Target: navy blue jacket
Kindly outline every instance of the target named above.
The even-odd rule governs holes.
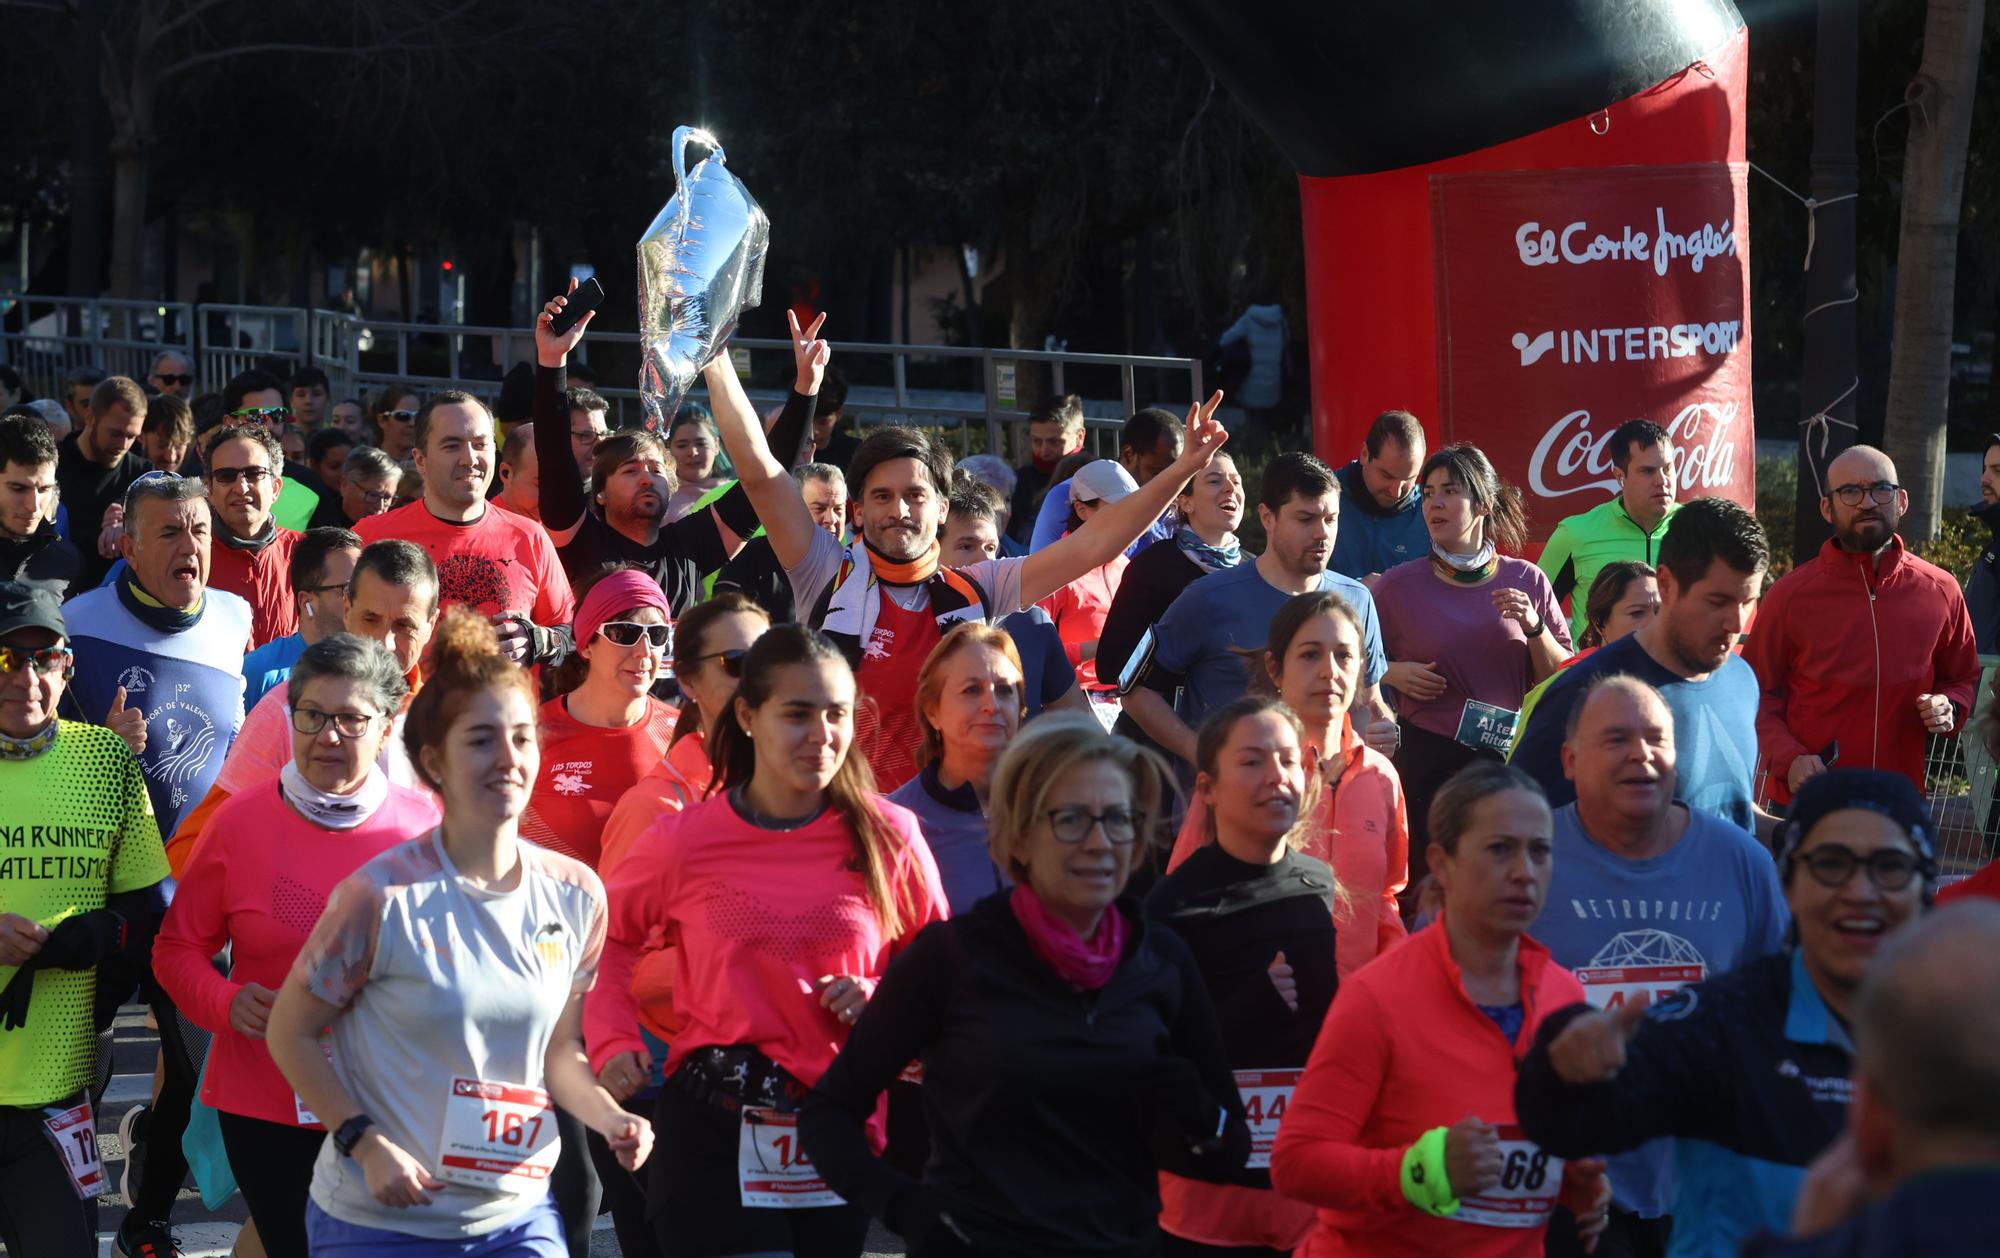
[[[1745,1258],[1970,1258],[1991,1255],[2000,1249],[2000,1168],[1991,1165],[1931,1171],[1899,1186],[1889,1197],[1872,1205],[1850,1222],[1816,1237],[1799,1240],[1759,1237],[1744,1248]]]
[[[1357,580],[1431,553],[1432,543],[1422,515],[1420,493],[1416,489],[1392,511],[1383,511],[1365,485],[1358,459],[1334,473],[1341,486],[1341,512],[1329,569]]]

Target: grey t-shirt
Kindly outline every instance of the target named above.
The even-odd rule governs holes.
[[[822,529],[814,531],[807,555],[787,571],[800,621],[808,622],[827,586],[835,580],[848,550]],[[978,562],[955,569],[973,581],[984,593],[988,601],[985,610],[989,621],[995,621],[1022,608],[1021,569],[1025,558],[1002,558]],[[884,594],[906,610],[918,610],[926,606],[930,594],[925,586],[884,585]]]
[[[455,1079],[545,1091],[544,1053],[569,996],[591,988],[607,932],[607,902],[600,879],[582,863],[523,841],[519,881],[510,891],[477,888],[457,874],[435,831],[377,855],[337,886],[293,969],[314,995],[344,1010],[331,1027],[332,1067],[349,1093],[380,1131],[439,1178]],[[328,1214],[350,1224],[442,1239],[484,1234],[506,1226],[546,1196],[547,1180],[512,1178],[488,1189],[452,1181],[432,1193],[432,1204],[395,1210],[374,1201],[359,1166],[326,1141],[310,1186],[313,1200]]]

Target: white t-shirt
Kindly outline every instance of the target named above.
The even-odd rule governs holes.
[[[849,551],[824,530],[815,530],[806,557],[787,571],[801,622],[809,620],[827,586],[837,578],[841,564]],[[985,611],[991,622],[1023,608],[1021,577],[1025,558],[998,558],[955,568],[982,589],[988,601]],[[905,610],[917,611],[927,605],[929,590],[925,585],[882,585],[885,595]]]

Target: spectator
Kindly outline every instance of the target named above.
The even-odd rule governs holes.
[[[1965,592],[1977,650],[1981,654],[1993,654],[2000,625],[2000,433],[1989,434],[1983,456],[1980,483],[1981,501],[1971,509],[1971,516],[1988,530],[1982,552],[1973,565]]]
[[[1086,693],[1107,698],[1116,690],[1115,680],[1100,682],[1095,659],[1104,621],[1130,559],[1121,553],[1041,600],[1038,605],[1048,612],[1063,640],[1065,653]],[[1067,482],[1071,502],[1070,531],[1074,531],[1106,505],[1117,502],[1137,491],[1137,486],[1119,463],[1100,459],[1084,466]]]
[[[587,478],[591,474],[597,447],[610,433],[608,422],[609,402],[590,388],[573,386],[565,392],[564,401],[568,419],[571,447],[579,473]]]
[[[1616,428],[1606,442],[1619,491],[1609,500],[1588,511],[1562,519],[1551,534],[1538,563],[1552,583],[1558,599],[1569,604],[1572,637],[1581,636],[1586,620],[1584,601],[1576,592],[1590,593],[1598,571],[1607,563],[1622,560],[1656,563],[1659,545],[1677,508],[1676,451],[1667,432],[1651,420],[1634,419]]]
[[[342,465],[339,483],[343,527],[351,527],[360,520],[387,512],[396,504],[398,484],[403,475],[402,467],[379,448],[364,445],[353,448]]]
[[[156,356],[146,382],[157,395],[174,397],[185,403],[192,397],[196,378],[194,364],[186,355],[174,350],[163,350]]]
[[[78,405],[82,416],[78,429],[60,444],[57,477],[60,499],[68,514],[70,531],[84,564],[79,589],[96,587],[120,552],[124,500],[129,487],[152,466],[132,449],[142,429],[147,402],[142,390],[129,377],[102,379]]]
[[[254,648],[298,632],[298,612],[290,582],[291,556],[301,534],[277,524],[274,508],[287,487],[278,471],[283,461],[277,440],[261,424],[228,424],[210,434],[205,459],[214,548],[211,556],[208,586],[242,596],[251,606],[253,615],[252,644]]]
[[[1702,498],[1682,506],[1661,542],[1658,569],[1659,613],[1635,632],[1560,673],[1551,683],[1518,737],[1510,760],[1542,784],[1556,807],[1574,800],[1574,790],[1562,772],[1561,749],[1572,706],[1595,676],[1625,672],[1657,689],[1673,711],[1677,753],[1676,798],[1699,811],[1712,813],[1763,836],[1770,826],[1755,805],[1757,681],[1749,666],[1732,649],[1758,598],[1769,554],[1761,527],[1749,511],[1722,498]]]
[[[530,421],[515,425],[502,443],[496,474],[502,488],[491,499],[511,512],[540,523],[538,459],[533,437],[534,424]]]
[[[1329,565],[1336,573],[1372,584],[1372,578],[1398,565],[1430,554],[1431,541],[1423,519],[1419,472],[1426,459],[1426,439],[1421,423],[1407,410],[1389,410],[1376,416],[1364,441],[1363,455],[1338,470],[1343,502],[1349,506]]]
[[[1269,431],[1283,392],[1284,357],[1289,337],[1287,322],[1275,292],[1266,287],[1231,326],[1218,337],[1218,349],[1224,349],[1241,341],[1247,346],[1248,370],[1234,398],[1246,411],[1251,425]]]
[[[1129,417],[1121,431],[1118,461],[1138,485],[1145,486],[1179,457],[1185,435],[1179,420],[1162,408],[1146,408]],[[1063,536],[1068,519],[1069,503],[1066,478],[1058,476],[1043,496],[1032,530],[1030,552],[1039,551]],[[1171,537],[1174,525],[1163,519],[1154,521],[1125,552],[1133,558],[1154,541]]]
[[[357,522],[355,530],[365,544],[398,537],[423,547],[437,566],[442,604],[465,604],[495,621],[503,655],[524,665],[552,660],[567,646],[563,635],[575,612],[575,601],[550,537],[541,527],[503,509],[492,509],[485,496],[495,463],[495,424],[483,402],[461,390],[444,390],[427,399],[414,424],[417,470],[424,480],[421,500]]]
[[[1257,512],[1268,543],[1262,556],[1202,576],[1184,589],[1156,625],[1151,658],[1137,684],[1126,689],[1123,709],[1155,743],[1191,766],[1196,743],[1192,728],[1212,710],[1246,693],[1250,677],[1243,653],[1267,642],[1271,620],[1290,596],[1326,590],[1340,594],[1362,616],[1365,654],[1360,722],[1365,740],[1391,754],[1397,743],[1392,717],[1377,690],[1386,668],[1374,601],[1365,586],[1326,569],[1337,531],[1340,509],[1339,485],[1329,468],[1310,455],[1290,451],[1274,458],[1265,469]]]
[[[222,400],[224,423],[256,423],[264,425],[276,439],[296,428],[296,417],[287,405],[278,378],[260,370],[250,370],[233,377],[225,387]],[[281,444],[273,466],[292,490],[277,501],[271,513],[280,527],[297,531],[309,526],[320,499],[310,469],[296,459],[287,457]],[[212,444],[213,438],[204,433],[202,443],[204,450]]]
[[[5,412],[32,399],[32,393],[19,373],[10,365],[0,363],[0,414]]]
[[[754,600],[767,614],[773,623],[785,623],[797,619],[791,586],[767,536],[760,533],[749,540],[738,554],[727,562],[714,579],[714,593],[735,589]],[[847,497],[844,473],[830,464],[810,463],[792,469],[790,473],[816,523],[827,530],[837,541],[845,542],[844,527]]]
[[[846,470],[860,446],[860,439],[850,432],[843,431],[848,385],[844,374],[837,365],[829,363],[825,368],[820,384],[812,423],[813,461],[822,462]]]
[[[683,518],[732,481],[717,471],[716,462],[720,447],[713,418],[699,404],[686,401],[669,426],[668,448],[675,465],[676,487],[668,502],[666,519],[670,522]]]
[[[1871,447],[1855,445],[1830,464],[1820,510],[1835,532],[1815,558],[1774,583],[1743,653],[1761,687],[1757,729],[1773,801],[1786,802],[1805,780],[1827,768],[1831,750],[1844,766],[1882,768],[1901,773],[1924,791],[1928,738],[1953,733],[1969,714],[1982,676],[1965,599],[1953,575],[1907,551],[1896,530],[1909,504],[1889,457]]]
[[[299,628],[296,633],[270,641],[252,651],[244,660],[245,712],[252,711],[267,692],[288,680],[294,664],[309,646],[345,630],[346,592],[362,547],[357,535],[344,528],[316,527],[299,536],[290,556],[289,583]]]
[[[335,492],[341,482],[341,469],[348,454],[357,444],[338,424],[329,423],[325,428],[313,433],[307,443],[307,456],[304,461],[315,478],[314,488],[322,493],[323,498],[336,496]]]
[[[290,407],[298,427],[304,435],[320,432],[325,423],[330,395],[330,382],[324,370],[315,366],[306,366],[297,370],[291,377],[288,384]]]
[[[366,410],[358,398],[344,398],[332,405],[330,417],[330,427],[341,432],[355,445],[366,441]]]
[[[1554,877],[1533,933],[1581,982],[1586,1003],[1603,1011],[1662,999],[1683,987],[1728,973],[1781,950],[1787,925],[1782,892],[1769,854],[1745,830],[1674,800],[1675,750],[1672,713],[1655,689],[1627,675],[1600,676],[1572,709],[1563,755],[1565,773],[1575,786],[1577,801],[1555,811]],[[1673,1142],[1656,1139],[1608,1161],[1615,1202],[1600,1250],[1618,1253],[1663,1253],[1674,1222]],[[1551,1253],[1576,1254],[1576,1247],[1552,1242]]]
[[[1900,933],[1870,968],[1858,1005],[1854,1091],[1846,1133],[1810,1170],[1793,1220],[1797,1241],[1755,1240],[1743,1251],[1752,1258],[1966,1258],[1989,1251],[2000,1226],[1995,1206],[2000,1180],[2000,1048],[2000,908],[1982,904],[1940,910]]]
[[[1628,636],[1659,613],[1659,596],[1655,569],[1634,559],[1610,562],[1599,570],[1586,601],[1585,628],[1577,643],[1578,650],[1559,666],[1556,673],[1536,684],[1523,699],[1516,732],[1525,728],[1548,687],[1562,671],[1587,658],[1603,646]]]
[[[1502,759],[1512,742],[1524,694],[1568,660],[1572,643],[1547,579],[1534,564],[1498,552],[1519,550],[1527,536],[1519,489],[1500,480],[1486,456],[1475,446],[1455,443],[1430,455],[1422,468],[1423,507],[1431,553],[1386,571],[1372,588],[1388,665],[1386,680],[1400,717],[1401,741],[1395,759],[1412,821],[1412,881],[1421,883],[1428,835],[1425,826],[1431,798],[1443,782],[1475,758]]]
[[[1056,465],[1065,457],[1081,450],[1085,437],[1085,422],[1081,398],[1074,394],[1046,398],[1029,416],[1027,423],[1029,459],[1015,470],[1015,486],[1006,492],[1010,505],[1011,531],[1023,545],[1029,542],[1043,495],[1049,487]]]
[[[378,394],[368,418],[368,425],[373,444],[393,460],[400,461],[411,457],[415,444],[415,422],[423,403],[422,393],[414,387],[389,384]]]
[[[70,420],[74,431],[81,431],[91,411],[95,389],[107,379],[107,373],[93,366],[82,366],[66,371],[62,377],[59,398]],[[138,412],[144,411],[142,405],[134,408]]]
[[[1076,682],[1075,672],[1067,659],[1063,643],[1050,615],[1037,604],[1002,617],[997,624],[1014,643],[1023,671],[1024,722],[1050,709],[1089,711],[1088,700]],[[989,485],[965,476],[955,476],[953,494],[948,500],[946,520],[940,535],[941,563],[960,568],[1000,557],[998,516],[1001,501]]]
[[[39,422],[16,415],[0,419],[0,581],[32,585],[60,603],[83,572],[83,560],[76,547],[57,536],[53,521],[57,500],[58,449]]]
[[[153,468],[180,473],[194,444],[194,427],[191,408],[180,395],[160,392],[148,398],[138,446]]]

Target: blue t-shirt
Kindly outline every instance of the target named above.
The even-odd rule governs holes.
[[[1554,813],[1553,874],[1542,912],[1529,933],[1582,983],[1587,1001],[1595,1008],[1611,1008],[1642,995],[1648,1000],[1736,969],[1780,950],[1788,917],[1772,857],[1747,831],[1693,808],[1684,834],[1667,852],[1641,861],[1620,856],[1586,836],[1573,802]],[[1648,1219],[1671,1213],[1674,1205],[1673,1141],[1660,1138],[1609,1160],[1609,1172],[1617,1205]]]
[[[1701,811],[1719,816],[1747,831],[1755,831],[1753,776],[1757,762],[1756,717],[1760,691],[1752,668],[1735,653],[1703,681],[1687,681],[1652,659],[1633,634],[1610,644],[1555,675],[1534,709],[1510,759],[1545,788],[1552,808],[1574,801],[1576,792],[1562,769],[1561,748],[1571,707],[1595,677],[1626,673],[1660,691],[1674,717],[1677,769],[1676,798]]]
[[[1385,512],[1376,504],[1362,477],[1360,460],[1355,460],[1335,473],[1342,487],[1342,508],[1329,565],[1333,571],[1358,580],[1430,554],[1433,546],[1422,515],[1420,494],[1414,491],[1396,510]]]
[[[1061,538],[1067,529],[1069,509],[1068,478],[1050,487],[1038,511],[1031,537],[1029,552],[1038,552]],[[1157,519],[1125,552],[1128,558],[1135,557],[1154,542],[1171,537],[1175,527]]]
[[[1166,676],[1183,678],[1185,687],[1178,714],[1192,727],[1197,727],[1205,714],[1246,694],[1249,680],[1248,664],[1238,650],[1260,650],[1268,644],[1270,621],[1292,596],[1265,581],[1255,561],[1247,558],[1238,565],[1201,576],[1182,590],[1155,627],[1151,669],[1157,689]],[[1361,617],[1366,655],[1362,684],[1373,685],[1387,672],[1375,606],[1369,591],[1357,581],[1330,571],[1321,574],[1318,589],[1340,595]]]
[[[1023,668],[1023,700],[1026,711],[1024,720],[1034,719],[1048,705],[1063,697],[1076,683],[1076,674],[1066,655],[1060,634],[1047,612],[1038,606],[1032,605],[1000,619],[997,624],[1014,641]]]
[[[245,711],[253,709],[266,692],[288,681],[291,671],[306,647],[302,634],[295,633],[266,643],[249,653],[244,659]]]
[[[954,790],[943,786],[937,775],[938,763],[933,762],[886,798],[909,809],[916,817],[931,853],[953,916],[968,912],[977,901],[1012,885],[993,862],[987,839],[988,824],[969,783]]]

